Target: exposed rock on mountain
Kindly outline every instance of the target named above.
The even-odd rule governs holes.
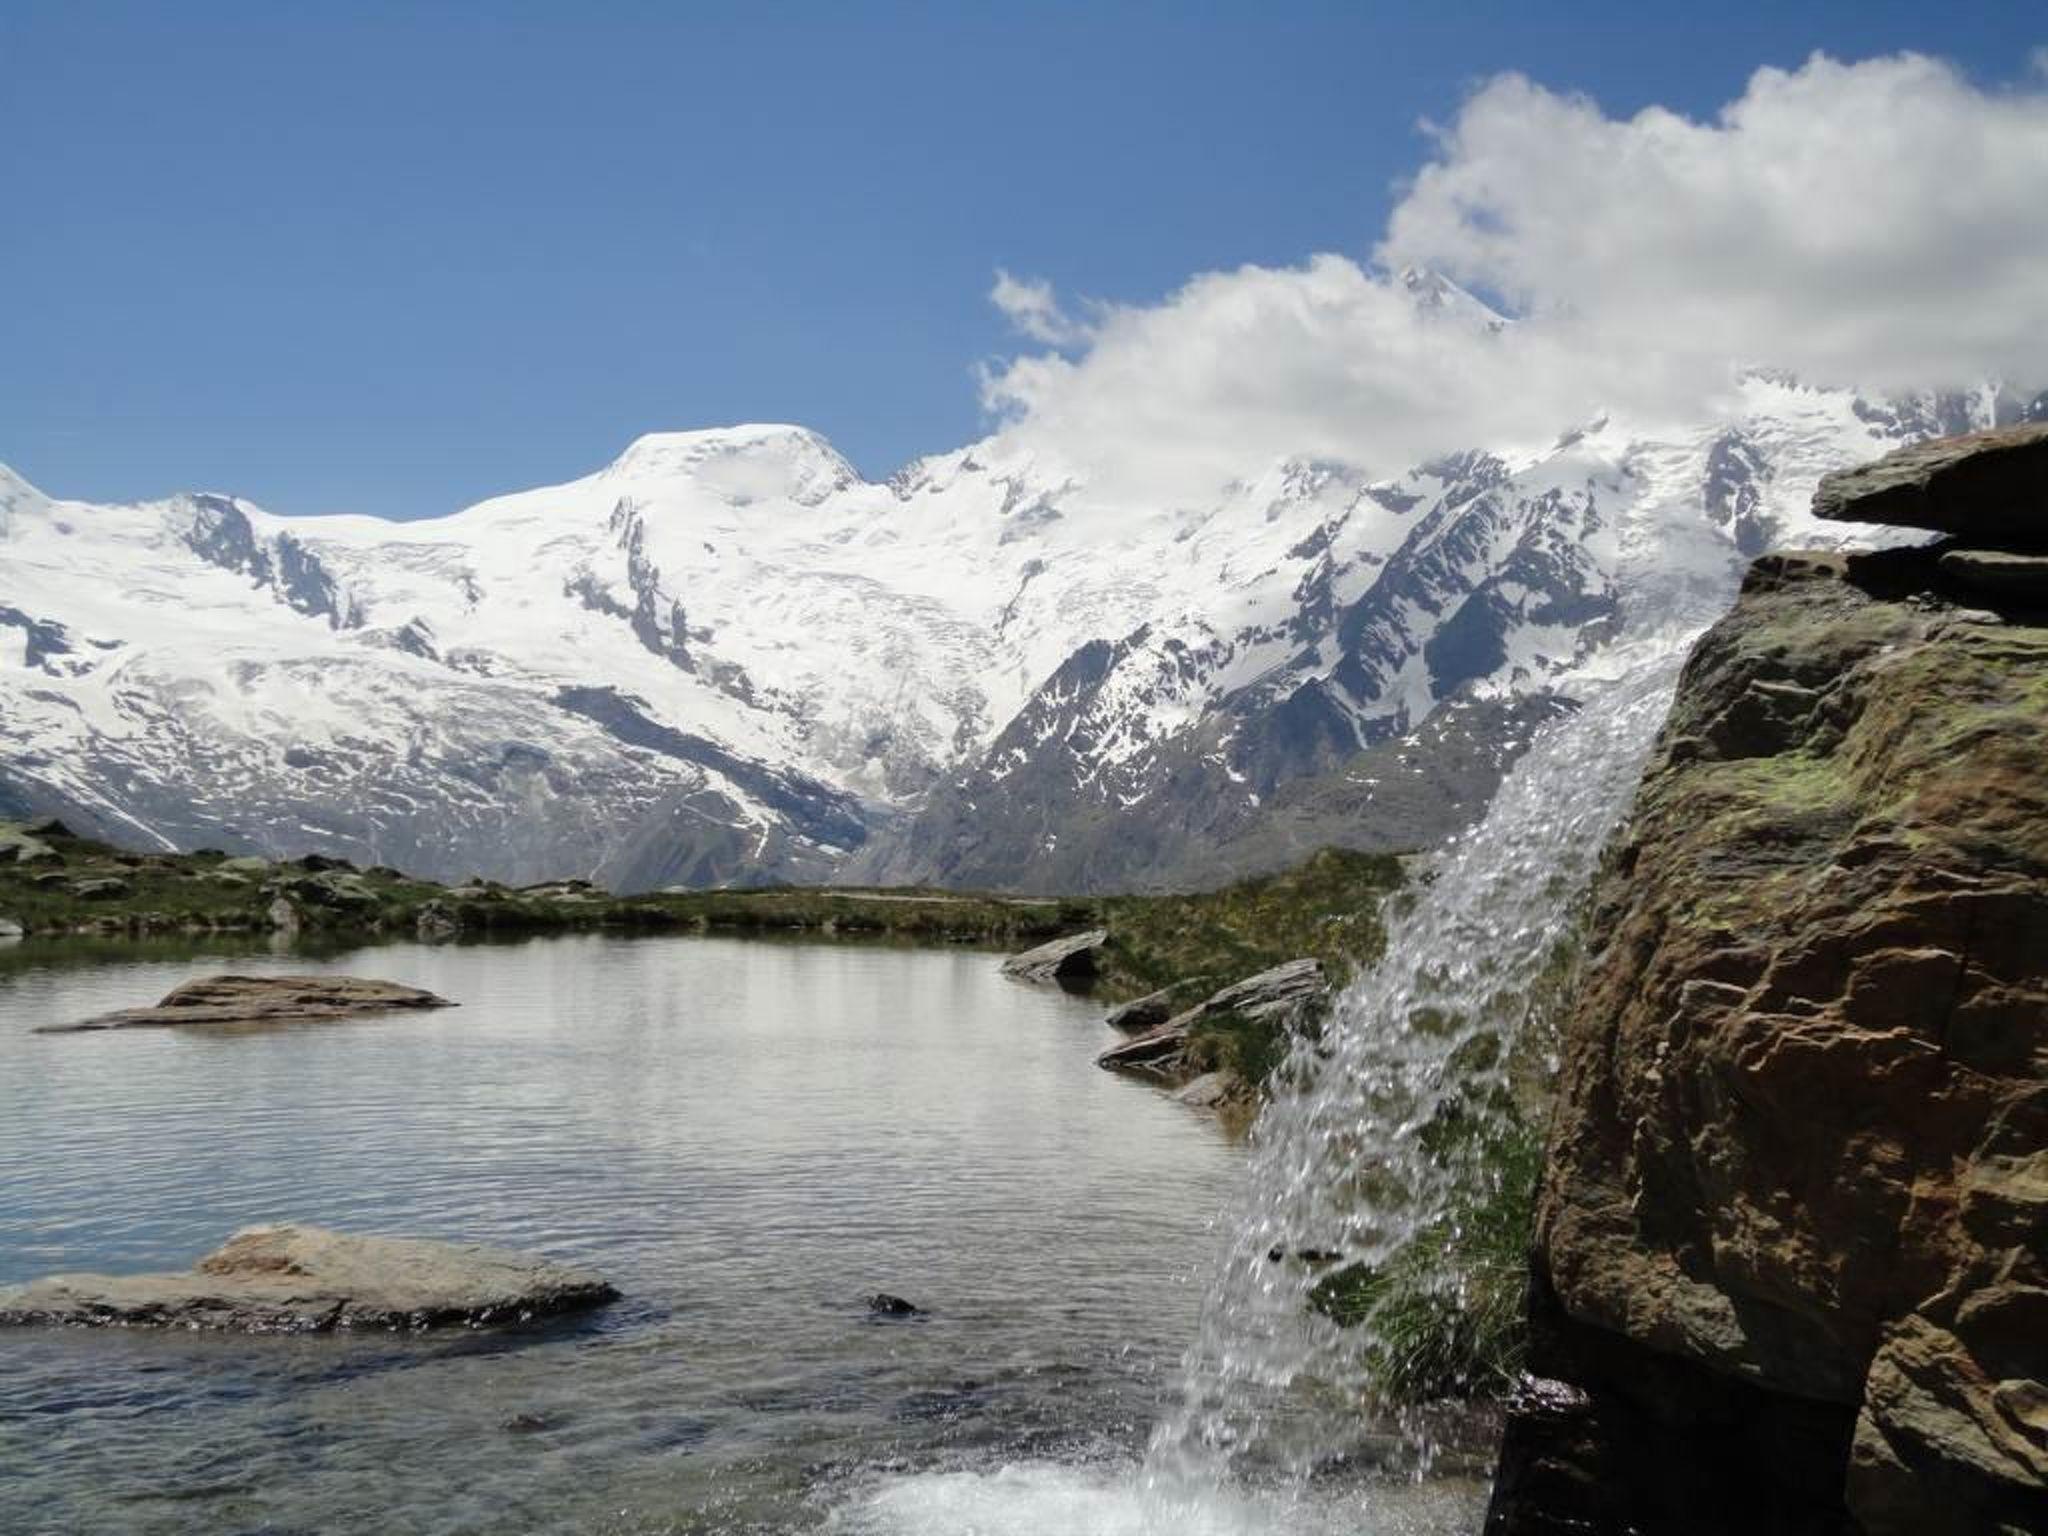
[[[1421,465],[1258,464],[1202,505],[1115,500],[1003,434],[870,484],[812,432],[769,425],[644,437],[598,473],[421,522],[278,517],[228,495],[105,507],[54,499],[0,469],[0,818],[59,812],[81,831],[143,849],[210,846],[277,857],[319,851],[443,880],[593,878],[613,889],[831,878],[1068,891],[1179,885],[1274,869],[1332,841],[1370,850],[1427,844],[1476,813],[1531,723],[1599,659],[1625,610],[1699,621],[1728,599],[1744,555],[1770,541],[1817,536],[1805,508],[1818,475],[1949,424],[1988,426],[2031,408],[2002,394],[1877,401],[1758,375],[1743,382],[1726,417],[1680,433],[1603,419],[1546,445],[1458,452]],[[1491,324],[1483,304],[1426,273],[1409,293],[1454,324]]]
[[[1974,582],[1937,547],[1848,556],[1774,555],[1757,562],[1734,610],[1694,651],[1630,824],[1609,851],[1591,919],[1589,971],[1566,1029],[1562,1095],[1538,1217],[1531,1387],[1513,1415],[1489,1529],[1501,1536],[1598,1532],[1842,1532],[1912,1536],[2048,1530],[2048,707],[2048,607],[2039,591]],[[2047,525],[2048,432],[1945,443],[1826,483],[1820,501],[1830,515],[1934,516],[1976,541]]]
[[[1936,440],[1893,452],[1878,461],[1826,477],[1815,496],[1815,514],[1824,520],[1914,527],[1979,539],[1996,545],[2023,548],[2048,545],[2048,422]]]
[[[59,1275],[0,1291],[0,1325],[150,1326],[260,1333],[320,1333],[353,1329],[409,1330],[513,1323],[601,1305],[619,1294],[597,1274],[522,1253],[479,1245],[350,1235],[310,1226],[285,1225],[244,1228],[188,1272],[153,1275]]]

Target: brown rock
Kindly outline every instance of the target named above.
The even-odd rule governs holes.
[[[1874,462],[1824,477],[1812,504],[1815,515],[1825,520],[1912,527],[1960,535],[2001,548],[2033,548],[2048,545],[2048,423],[2031,423],[1927,442],[1898,450]]]
[[[1560,1532],[1854,1531],[1869,1536],[2048,1530],[2048,687],[2048,628],[1953,608],[1933,551],[1760,561],[1734,611],[1695,648],[1630,822],[1611,847],[1594,894],[1586,972],[1564,1034],[1564,1072],[1538,1220],[1532,1352],[1585,1411],[1512,1414],[1490,1529],[1499,1536]]]
[[[456,1005],[432,992],[387,981],[341,976],[255,976],[223,975],[183,984],[154,1006],[122,1010],[74,1023],[39,1027],[37,1033],[65,1033],[132,1028],[210,1026],[271,1026],[333,1021],[377,1012],[448,1007]]]

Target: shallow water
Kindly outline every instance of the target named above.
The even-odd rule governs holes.
[[[147,1000],[225,962],[169,950],[138,961],[21,946],[0,960],[0,1284],[55,1270],[181,1268],[239,1224],[292,1217],[361,1230],[498,1241],[599,1267],[627,1298],[599,1314],[512,1334],[276,1340],[90,1332],[0,1334],[0,1530],[12,1532],[716,1532],[971,1533],[1450,1532],[1475,1528],[1477,1490],[1459,1482],[1383,1486],[1352,1476],[1175,1498],[1146,1485],[1139,1467],[1148,1434],[1173,1397],[1226,1195],[1242,1179],[1242,1152],[1211,1119],[1091,1065],[1109,1035],[1092,1005],[1004,980],[987,954],[733,940],[575,937],[489,947],[394,946],[334,957],[236,957],[235,970],[339,969],[415,983],[462,1001],[458,1010],[249,1035],[170,1031],[35,1037],[30,1028]],[[869,1319],[864,1297],[880,1289],[911,1297],[931,1315],[900,1324]]]

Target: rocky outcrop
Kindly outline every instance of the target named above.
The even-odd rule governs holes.
[[[1488,1530],[1495,1536],[1613,1533],[1834,1532],[1903,1536],[2048,1530],[2048,624],[2036,589],[1984,581],[1940,547],[1845,557],[1775,555],[1757,562],[1732,613],[1696,647],[1629,824],[1610,849],[1595,894],[1587,969],[1571,1017],[1534,1259],[1530,1382],[1512,1412]],[[1827,483],[1820,509],[1944,527],[1987,545],[2048,520],[2048,431],[1939,444]]]
[[[36,1033],[67,1033],[136,1028],[210,1026],[266,1026],[329,1022],[378,1012],[449,1007],[457,1005],[429,991],[392,982],[343,976],[256,976],[220,975],[180,985],[154,1006],[120,1010],[75,1023],[40,1026]]]
[[[534,1255],[479,1245],[344,1234],[312,1226],[283,1225],[245,1228],[187,1272],[137,1276],[58,1275],[0,1292],[0,1325],[151,1326],[264,1333],[323,1333],[343,1329],[405,1330],[514,1323],[599,1305],[617,1298],[617,1291],[594,1272],[554,1264]]]
[[[1108,940],[1107,930],[1096,929],[1054,940],[1005,959],[1001,967],[1005,974],[1019,980],[1034,983],[1054,983],[1070,987],[1083,987],[1095,978],[1099,967],[1099,952]]]
[[[1940,439],[1900,449],[1874,462],[1824,477],[1815,496],[1814,513],[1824,520],[1911,527],[1979,539],[2001,548],[2048,548],[2048,421]]]
[[[1320,961],[1305,957],[1276,966],[1224,988],[1159,1025],[1101,1052],[1096,1063],[1106,1068],[1137,1070],[1178,1080],[1193,1075],[1185,1056],[1191,1035],[1200,1025],[1230,1016],[1253,1023],[1293,1027],[1327,996],[1328,986]]]

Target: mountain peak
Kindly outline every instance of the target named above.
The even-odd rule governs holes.
[[[1402,268],[1396,279],[1419,311],[1459,319],[1495,333],[1504,329],[1512,322],[1469,291],[1433,269],[1410,265]]]
[[[48,503],[48,497],[4,463],[0,463],[0,513],[23,507]]]
[[[796,425],[755,423],[700,430],[653,433],[636,438],[602,473],[605,477],[639,482],[685,480],[704,487],[736,504],[779,499],[812,506],[838,491],[860,483],[862,478],[828,441],[814,431]]]

